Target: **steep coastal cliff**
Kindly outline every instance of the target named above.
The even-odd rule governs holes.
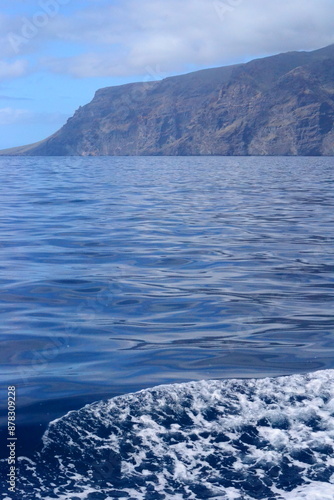
[[[1,151],[2,155],[220,155],[334,155],[334,45],[312,52],[292,52],[255,60],[245,64],[204,70],[155,82],[127,84],[98,90],[90,103],[78,109],[62,128],[50,137],[33,145]]]

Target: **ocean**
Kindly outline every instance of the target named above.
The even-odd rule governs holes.
[[[0,489],[1,500],[108,500],[122,497],[131,500],[254,500],[333,500],[334,496],[334,246],[333,158],[301,157],[207,157],[0,157],[0,221],[1,339],[0,343],[1,415],[1,468],[3,479]],[[16,491],[8,491],[7,387],[16,389]]]

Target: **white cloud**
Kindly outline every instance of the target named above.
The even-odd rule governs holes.
[[[291,50],[310,50],[334,43],[334,4],[333,0],[224,0],[126,0],[114,3],[101,0],[87,0],[79,5],[69,0],[44,0],[58,5],[56,14],[45,15],[45,24],[38,13],[43,12],[41,1],[36,6],[36,13],[24,18],[17,16],[0,16],[0,51],[0,56],[11,57],[33,54],[39,56],[39,67],[55,73],[68,74],[79,78],[90,77],[141,75],[148,73],[146,67],[159,68],[163,74],[182,72],[195,67],[207,67],[239,62],[256,57]],[[0,68],[0,79],[5,73],[19,77],[23,62],[3,63],[11,66]],[[16,46],[10,38],[11,34],[19,36]]]
[[[19,77],[24,75],[27,74],[28,70],[28,65],[27,61],[23,60],[17,60],[13,62],[0,61],[0,80],[2,80]]]
[[[0,124],[1,126],[5,125],[9,125],[17,123],[21,123],[22,121],[26,122],[31,117],[31,113],[28,111],[24,109],[17,109],[9,107],[5,107],[7,108],[0,108]]]
[[[258,56],[290,50],[311,50],[334,42],[333,20],[334,16],[334,0],[282,0],[278,2],[265,0],[174,0],[124,0],[121,5],[98,7],[79,12],[71,19],[59,17],[48,27],[49,35],[68,42],[82,43],[89,47],[89,51],[73,57],[54,57],[42,61],[52,71],[71,74],[76,77],[99,76],[115,76],[144,73],[146,66],[160,66],[163,72],[183,71],[192,65],[204,66],[220,65]]]
[[[0,108],[0,126],[6,126],[16,124],[16,125],[31,124],[54,124],[58,126],[63,123],[68,116],[64,114],[60,113],[40,113],[32,111],[26,109],[10,107]]]

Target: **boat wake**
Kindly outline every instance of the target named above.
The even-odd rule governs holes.
[[[44,448],[33,460],[21,457],[18,462],[18,498],[29,500],[43,499],[80,500],[104,500],[118,498],[137,500],[190,500],[213,499],[217,500],[284,499],[334,500],[334,369],[309,374],[275,378],[194,382],[161,386],[89,405],[50,423],[43,438]]]

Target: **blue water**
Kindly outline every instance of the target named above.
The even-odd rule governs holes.
[[[273,387],[291,385],[294,378],[275,379],[271,377],[317,371],[316,380],[324,380],[331,387],[330,369],[334,368],[333,316],[334,288],[334,203],[333,194],[334,172],[332,158],[235,158],[213,157],[155,158],[0,158],[0,226],[1,326],[0,376],[2,388],[16,384],[18,395],[19,450],[33,462],[48,485],[48,475],[33,453],[42,447],[42,436],[49,422],[71,410],[79,410],[83,405],[167,383],[167,393],[179,393],[178,384],[184,382],[210,380],[238,378],[248,388],[246,378],[268,379]],[[148,480],[139,486],[136,499],[175,498],[163,488],[179,488],[178,498],[247,498],[256,487],[233,492],[237,483],[216,484],[211,496],[184,488],[184,484],[203,483],[203,479],[185,478],[180,471],[181,487],[162,479],[153,491]],[[101,496],[91,489],[94,479],[72,498],[108,498],[99,482]],[[282,490],[291,491],[304,485],[292,481],[289,486],[276,483],[270,494],[279,500]],[[311,477],[320,483],[330,485],[330,464],[324,465],[318,454],[315,462],[326,469],[326,474]],[[130,478],[128,484],[121,481],[118,486],[129,499],[133,493]],[[209,390],[204,385],[188,388],[190,394]],[[25,483],[26,498],[36,499],[36,485],[31,486],[31,498]],[[313,490],[301,498],[317,499]],[[257,498],[270,498],[260,489]],[[58,498],[71,498],[58,491]],[[252,396],[245,388],[246,400]],[[316,415],[323,415],[318,405]],[[0,423],[7,426],[5,416]]]

